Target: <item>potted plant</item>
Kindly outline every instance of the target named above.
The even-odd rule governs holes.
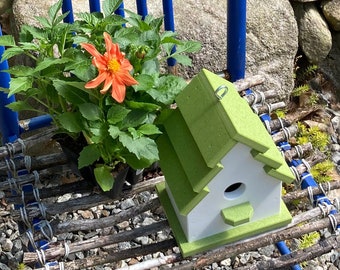
[[[186,85],[185,80],[178,76],[162,72],[165,60],[172,56],[180,64],[191,65],[190,58],[182,53],[197,52],[200,48],[200,44],[194,41],[182,41],[176,38],[176,33],[161,30],[163,20],[149,15],[144,18],[132,12],[126,11],[128,16],[123,18],[114,13],[122,1],[116,0],[104,0],[102,13],[83,13],[77,14],[78,19],[72,24],[62,23],[66,14],[61,14],[62,0],[49,8],[48,17],[37,17],[40,27],[22,25],[18,43],[12,36],[7,35],[0,37],[0,44],[8,47],[1,60],[24,54],[33,60],[34,66],[14,65],[8,71],[12,76],[9,89],[1,89],[10,95],[20,95],[20,100],[8,105],[12,110],[19,111],[25,110],[50,114],[59,134],[66,134],[74,139],[83,138],[87,143],[82,145],[78,160],[79,169],[94,164],[94,176],[103,191],[111,190],[115,182],[115,177],[112,172],[127,165],[135,169],[146,168],[159,159],[155,139],[161,132],[158,127],[160,113],[172,104],[176,96]],[[40,106],[32,106],[30,100],[35,101]],[[171,52],[174,46],[178,47],[176,52]]]

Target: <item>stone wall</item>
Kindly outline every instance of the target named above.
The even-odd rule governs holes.
[[[339,57],[340,39],[339,35],[340,21],[340,0],[315,1],[307,0],[265,0],[247,0],[247,47],[246,76],[250,75],[261,74],[267,78],[262,90],[277,90],[279,99],[286,99],[294,86],[294,78],[295,58],[299,47],[311,63],[319,65],[336,85],[340,85]],[[173,0],[175,11],[175,18],[176,30],[183,39],[194,39],[202,42],[202,48],[201,52],[192,56],[193,67],[181,71],[183,76],[189,78],[198,73],[204,67],[216,73],[226,68],[226,17],[227,1],[215,0]],[[1,0],[6,9],[12,4],[12,26],[8,25],[8,21],[0,21],[7,32],[17,32],[16,26],[26,23],[34,24],[33,16],[46,14],[47,7],[57,0],[36,1],[20,0]],[[161,0],[148,1],[148,12],[158,17],[162,13]],[[88,0],[73,0],[75,12],[84,10],[87,5]],[[136,11],[135,0],[125,0],[125,8]],[[0,15],[4,9],[0,5]],[[3,3],[7,2],[7,6]]]
[[[338,91],[340,91],[340,8],[340,0],[325,0],[321,1],[311,0],[295,0],[291,2],[293,7],[299,31],[299,45],[302,51],[306,56],[310,63],[318,65],[335,85]]]

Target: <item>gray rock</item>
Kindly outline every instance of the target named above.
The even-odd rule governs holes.
[[[2,263],[0,263],[0,269],[3,270],[11,270],[9,267]]]
[[[336,31],[340,31],[340,0],[325,0],[327,1],[322,1],[321,5],[322,9],[322,11],[327,21],[332,28]]]
[[[334,152],[332,155],[332,160],[335,164],[340,165],[340,152]]]
[[[332,125],[334,130],[338,133],[339,133],[340,129],[340,116],[334,116],[331,120]]]
[[[249,253],[244,253],[239,255],[240,261],[241,264],[243,265],[247,264],[248,260],[249,262],[250,257],[251,257]]]
[[[149,237],[145,236],[140,236],[142,237],[139,237],[135,239],[137,243],[140,243],[141,245],[145,245],[149,244]]]
[[[1,246],[3,251],[8,251],[9,253],[12,249],[13,245],[13,243],[10,239],[6,238],[7,239],[3,239],[1,242]]]
[[[22,243],[20,239],[17,239],[13,241],[13,243],[12,252],[14,253],[18,252],[22,250]]]
[[[134,199],[129,198],[127,199],[123,201],[122,201],[120,206],[122,210],[125,210],[135,206],[135,204],[133,200]]]
[[[293,10],[289,1],[277,1],[273,0],[267,1],[262,1],[252,0],[248,2],[248,16],[247,44],[247,74],[260,74],[266,77],[266,81],[263,90],[276,90],[278,93],[278,99],[281,101],[285,99],[293,88],[293,72],[294,60],[298,46],[298,31],[297,24],[295,20]]]
[[[332,35],[333,42],[331,50],[327,58],[319,64],[320,69],[323,71],[330,81],[334,84],[335,88],[336,89],[340,89],[340,64],[339,66],[340,58],[340,33],[338,32],[333,32]]]
[[[332,46],[332,36],[327,24],[324,18],[320,14],[317,6],[313,3],[293,3],[293,6],[298,25],[299,31],[299,44],[304,53],[308,59],[310,63],[317,64],[326,58],[330,51]]]
[[[264,255],[268,257],[271,257],[273,253],[276,248],[274,245],[267,245],[269,246],[262,247],[258,249],[258,252],[262,255]]]
[[[152,224],[156,222],[153,218],[147,217],[143,220],[142,225],[143,226],[147,226]]]

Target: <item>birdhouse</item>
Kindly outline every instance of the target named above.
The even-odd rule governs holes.
[[[171,111],[164,120],[164,133],[157,139],[160,155],[160,164],[165,177],[165,182],[157,185],[157,189],[161,201],[176,239],[184,257],[209,249],[283,226],[291,222],[291,216],[281,198],[282,182],[291,183],[294,177],[285,161],[260,119],[251,109],[248,104],[239,94],[233,84],[206,70],[202,70],[187,86],[179,95],[176,100],[177,108]]]

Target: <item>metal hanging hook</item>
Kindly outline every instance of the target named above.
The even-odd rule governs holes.
[[[220,100],[226,95],[228,91],[228,87],[225,85],[220,85],[214,92],[214,93],[218,100]]]

